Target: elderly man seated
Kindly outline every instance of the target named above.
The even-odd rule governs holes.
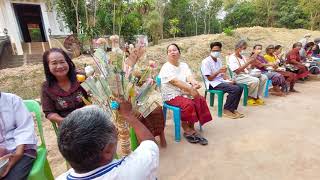
[[[243,55],[247,55],[246,51],[247,47],[247,42],[243,40],[240,40],[235,46],[235,53],[229,56],[229,60],[228,64],[231,70],[234,74],[236,83],[243,83],[248,85],[249,89],[249,94],[248,105],[254,106],[257,105],[262,105],[265,103],[264,102],[261,98],[262,95],[268,78],[266,75],[257,73],[250,69],[248,69],[250,65],[251,66],[255,63],[257,56],[260,52],[253,52],[255,53],[247,58]]]
[[[60,132],[58,136],[58,146],[60,151],[63,156],[70,164],[73,169],[72,169],[58,177],[58,180],[69,179],[126,180],[152,180],[156,179],[156,172],[159,165],[159,150],[157,145],[154,141],[154,137],[151,133],[131,112],[131,104],[127,102],[121,102],[119,111],[130,125],[135,130],[137,137],[141,142],[140,146],[132,153],[128,156],[121,159],[115,159],[117,147],[117,131],[109,116],[101,109],[95,106],[88,106],[74,111],[65,118],[60,127]]]

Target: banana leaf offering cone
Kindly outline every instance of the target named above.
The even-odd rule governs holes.
[[[133,74],[135,68],[135,64],[141,59],[146,57],[145,54],[147,44],[148,44],[146,36],[138,36],[136,46],[131,48],[128,57],[119,47],[119,37],[115,35],[110,37],[112,44],[112,51],[108,55],[101,49],[94,54],[92,56],[98,71],[93,73],[92,70],[87,75],[88,78],[80,85],[91,95],[92,103],[97,105],[104,109],[112,118],[118,132],[119,152],[119,156],[126,156],[131,153],[130,134],[130,129],[129,125],[121,114],[116,109],[111,107],[112,101],[117,98],[123,98],[126,100],[130,100],[134,111],[139,112],[144,115],[147,115],[153,109],[150,110],[152,103],[147,102],[149,93],[154,87],[154,83],[150,67],[143,73],[139,73],[143,75],[139,78]],[[111,58],[106,60],[106,57]],[[91,67],[86,69],[92,69]]]
[[[124,119],[124,117],[116,110],[112,113],[115,113],[115,117],[116,121],[115,125],[116,125],[118,132],[118,140],[120,147],[120,156],[126,156],[130,154],[131,152],[130,140],[129,125]]]

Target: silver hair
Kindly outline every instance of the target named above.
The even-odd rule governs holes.
[[[235,49],[238,49],[244,46],[247,46],[247,42],[245,40],[241,40],[237,42],[235,46]]]
[[[105,137],[107,140],[107,145],[111,143],[115,143],[117,140],[116,130],[111,118],[103,109],[96,105],[91,105],[78,109],[69,115],[67,118],[72,118],[82,122],[91,121],[104,121],[106,126],[104,127],[109,130],[110,134],[104,134],[107,136]]]
[[[102,157],[102,151],[107,145],[117,143],[117,132],[115,127],[111,120],[111,117],[100,108],[92,105],[78,109],[69,114],[63,121],[59,128],[58,141],[58,146],[60,151],[63,156],[70,164],[76,171],[83,172],[88,172],[98,167]]]

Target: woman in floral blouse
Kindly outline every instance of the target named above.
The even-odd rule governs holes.
[[[81,87],[76,78],[76,74],[75,65],[64,51],[60,49],[54,48],[45,52],[43,56],[43,62],[46,79],[42,86],[42,95],[41,99],[43,112],[45,113],[46,118],[55,123],[60,124],[66,116],[74,110],[85,106],[85,103],[83,102],[83,98],[87,98],[87,94],[85,90]]]

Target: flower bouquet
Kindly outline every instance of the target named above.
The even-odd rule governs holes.
[[[153,78],[153,71],[156,67],[154,62],[149,63],[149,66],[143,70],[145,71],[135,69],[136,62],[145,60],[144,54],[146,53],[147,39],[144,35],[137,38],[137,42],[135,46],[130,45],[128,57],[119,47],[119,37],[115,35],[110,37],[113,46],[112,52],[108,54],[100,50],[93,54],[92,56],[96,66],[97,72],[94,71],[92,67],[86,67],[86,69],[91,69],[86,71],[87,78],[81,85],[91,96],[92,103],[99,106],[112,117],[115,124],[118,130],[118,137],[121,150],[121,155],[124,156],[128,155],[131,151],[130,146],[130,141],[129,126],[122,116],[118,113],[117,109],[120,105],[114,100],[118,98],[123,98],[131,102],[134,111],[138,112],[144,116],[148,115],[154,106],[148,100],[148,95],[154,88],[155,84]],[[108,62],[104,60],[108,58]]]

